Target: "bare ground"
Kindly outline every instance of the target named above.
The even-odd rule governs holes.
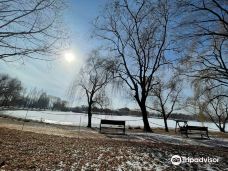
[[[155,134],[148,136],[140,133],[136,134],[130,133],[125,137],[121,136],[116,137],[111,135],[98,134],[97,130],[92,130],[85,128],[80,128],[80,133],[78,127],[71,127],[59,126],[41,123],[31,122],[26,122],[22,130],[23,122],[6,118],[0,118],[0,164],[1,165],[0,170],[224,170],[228,168],[228,148],[221,146],[205,146],[191,145],[191,143],[179,144],[170,142],[164,138],[160,140],[159,135],[167,137],[165,134]],[[170,159],[175,154],[192,157],[215,157],[219,159],[219,163],[185,163],[178,166],[172,165]]]

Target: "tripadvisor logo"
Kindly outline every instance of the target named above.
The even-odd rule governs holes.
[[[171,158],[171,163],[174,165],[180,165],[182,163],[195,163],[193,162],[198,163],[217,163],[219,159],[218,158],[202,157],[197,158],[187,157],[177,155],[173,155]]]
[[[178,155],[174,155],[173,157],[172,155],[171,161],[173,165],[179,165],[182,161],[181,157]]]

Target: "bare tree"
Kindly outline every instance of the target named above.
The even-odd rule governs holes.
[[[148,115],[146,105],[149,93],[157,83],[154,78],[161,66],[167,64],[168,62],[165,58],[165,52],[168,48],[169,43],[167,40],[168,34],[167,34],[169,18],[169,11],[167,1],[154,1],[154,2],[147,0],[134,1],[122,0],[116,0],[108,4],[104,13],[98,18],[94,24],[97,36],[109,43],[110,50],[114,53],[116,64],[116,73],[115,77],[119,77],[124,81],[131,91],[132,95],[138,104],[141,110],[144,124],[144,130],[150,132],[152,131],[148,121]]]
[[[70,108],[67,107],[68,103],[67,101],[63,100],[60,99],[62,98],[58,98],[54,97],[56,98],[52,101],[52,105],[51,108],[53,110],[66,111]]]
[[[47,109],[49,105],[50,99],[46,93],[44,92],[42,93],[41,94],[37,102],[37,108],[42,109]]]
[[[79,74],[80,76],[80,80],[76,79],[74,82],[70,91],[71,95],[74,94],[78,87],[81,87],[85,94],[87,99],[88,109],[88,127],[91,128],[92,118],[92,110],[93,106],[98,105],[102,106],[104,104],[108,102],[108,98],[105,94],[105,88],[108,83],[112,80],[112,75],[108,70],[107,68],[109,65],[108,61],[104,59],[100,58],[100,53],[96,50],[95,50],[91,52],[90,56],[87,60],[84,67],[81,70]],[[84,93],[80,92],[80,96],[84,95],[82,94]]]
[[[198,98],[194,98],[194,96],[192,97],[188,97],[184,102],[184,110],[189,113],[189,114],[194,115],[194,119],[196,119],[201,122],[205,122],[207,119],[205,114],[203,110],[204,110],[204,106],[203,102],[201,102]]]
[[[205,115],[218,127],[221,132],[225,132],[225,127],[228,121],[228,98],[225,96],[218,96],[222,94],[227,94],[227,88],[219,87],[214,88],[209,91],[205,91],[205,88],[203,88],[208,86],[208,85],[202,84],[202,82],[200,82],[201,85],[197,85],[195,88],[195,92],[194,97],[196,100],[200,110],[199,111]],[[215,83],[211,81],[210,80],[211,86],[210,84],[209,87],[215,87],[214,85]]]
[[[168,133],[169,129],[168,128],[167,120],[169,117],[173,112],[181,109],[180,106],[180,98],[181,100],[180,94],[182,90],[182,86],[180,80],[176,77],[170,77],[172,78],[166,81],[164,80],[159,80],[159,81],[158,85],[154,86],[153,91],[152,89],[151,94],[153,98],[153,107],[148,107],[148,108],[161,114],[164,120],[165,129]]]
[[[4,92],[5,92],[7,87],[7,83],[10,78],[9,75],[5,74],[1,74],[0,77],[0,96],[3,96]]]
[[[220,96],[221,97],[213,98],[213,100],[209,100],[205,109],[205,112],[212,122],[218,127],[221,132],[225,132],[226,125],[228,122],[228,98]]]
[[[14,102],[12,101],[14,101],[20,97],[20,93],[21,93],[23,88],[20,81],[18,79],[9,77],[10,76],[6,75],[2,74],[4,75],[0,75],[0,94],[1,106],[8,106]]]
[[[62,0],[5,0],[0,2],[0,47],[1,51],[0,55],[0,59],[7,62],[20,60],[24,61],[24,57],[35,59],[46,60],[51,60],[50,55],[56,54],[56,49],[60,48],[60,44],[59,40],[63,38],[64,36],[60,20],[61,10],[64,6]]]
[[[37,103],[39,98],[43,92],[43,90],[39,90],[35,87],[36,88],[32,88],[28,93],[26,99],[26,105],[29,111],[29,107],[31,109],[38,108],[38,103]]]
[[[195,114],[201,122],[209,121],[213,122],[219,129],[221,132],[225,132],[225,128],[228,121],[228,98],[225,96],[220,96],[220,94],[227,94],[227,88],[219,87],[214,88],[209,91],[205,91],[205,87],[209,86],[210,87],[214,87],[215,82],[211,81],[210,82],[211,85],[206,84],[206,85],[200,81],[196,83],[194,83],[194,93],[193,97],[189,97],[187,100],[186,108],[184,109],[191,109],[187,112],[194,112],[191,114]]]

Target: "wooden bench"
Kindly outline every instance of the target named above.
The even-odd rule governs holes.
[[[208,138],[209,138],[208,131],[208,127],[192,126],[187,126],[189,125],[181,127],[180,128],[180,132],[181,134],[185,134],[187,138],[189,134],[200,134],[202,139],[204,135]]]
[[[117,129],[123,129],[123,134],[125,134],[125,121],[115,120],[110,120],[102,119],[100,123],[100,133],[103,133],[101,132],[102,128],[110,128],[110,126],[109,127],[107,126],[103,127],[103,125],[114,125],[119,127],[114,127]]]

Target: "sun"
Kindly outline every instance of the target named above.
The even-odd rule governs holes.
[[[70,52],[65,52],[64,55],[65,60],[69,63],[73,62],[75,60],[75,56],[74,53]]]

